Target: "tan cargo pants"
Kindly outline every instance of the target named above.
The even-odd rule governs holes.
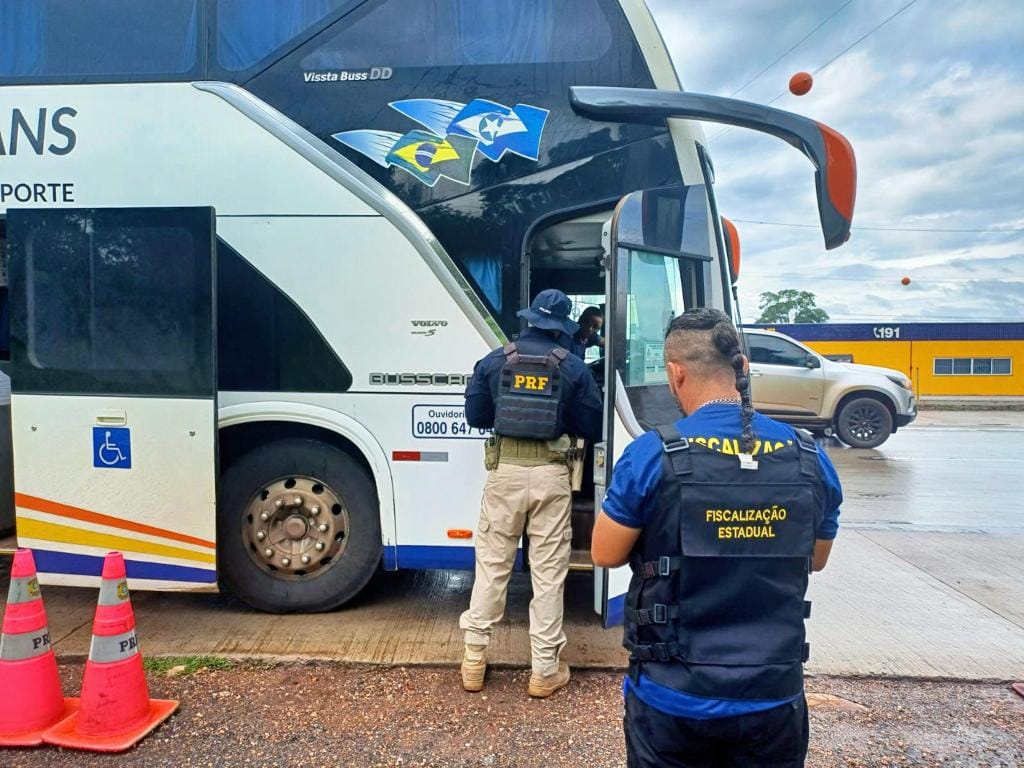
[[[570,473],[567,466],[556,464],[528,467],[501,463],[489,473],[484,489],[475,548],[476,560],[475,577],[469,609],[459,618],[467,644],[488,645],[494,625],[503,619],[509,581],[519,542],[525,529],[529,539],[529,558],[533,591],[529,612],[533,672],[548,675],[557,672],[560,654],[566,642],[563,626],[563,596],[571,549],[571,504]]]

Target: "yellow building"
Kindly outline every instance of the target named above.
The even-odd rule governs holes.
[[[918,396],[1024,396],[1024,323],[932,323],[828,324],[785,324],[761,326],[791,336],[828,358],[895,369],[908,374]]]

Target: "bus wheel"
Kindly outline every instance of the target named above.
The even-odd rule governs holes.
[[[222,475],[218,517],[218,551],[220,579],[231,592],[252,607],[269,612],[315,612],[335,609],[354,597],[372,577],[383,555],[378,502],[372,481],[355,460],[339,448],[314,440],[289,438],[263,445],[239,457]]]

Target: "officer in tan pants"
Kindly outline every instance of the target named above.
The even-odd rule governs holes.
[[[465,649],[461,672],[465,691],[483,690],[487,648],[493,627],[503,618],[508,585],[520,540],[525,530],[529,543],[529,561],[533,591],[530,609],[532,672],[528,690],[531,696],[547,697],[569,682],[569,667],[559,659],[566,640],[563,630],[563,596],[571,549],[571,491],[570,468],[577,438],[596,442],[602,438],[602,401],[594,379],[580,359],[566,351],[578,326],[569,318],[571,302],[563,292],[551,288],[538,294],[530,308],[519,313],[529,325],[515,343],[494,351],[478,362],[466,392],[466,419],[473,428],[494,428],[495,435],[485,447],[485,461],[488,471],[476,541],[475,579],[469,609],[461,616],[460,627],[465,630]]]

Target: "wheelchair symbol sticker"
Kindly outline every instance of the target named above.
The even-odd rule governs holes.
[[[126,428],[103,427],[93,426],[93,460],[95,468],[108,468],[131,469],[131,452],[130,429]]]

